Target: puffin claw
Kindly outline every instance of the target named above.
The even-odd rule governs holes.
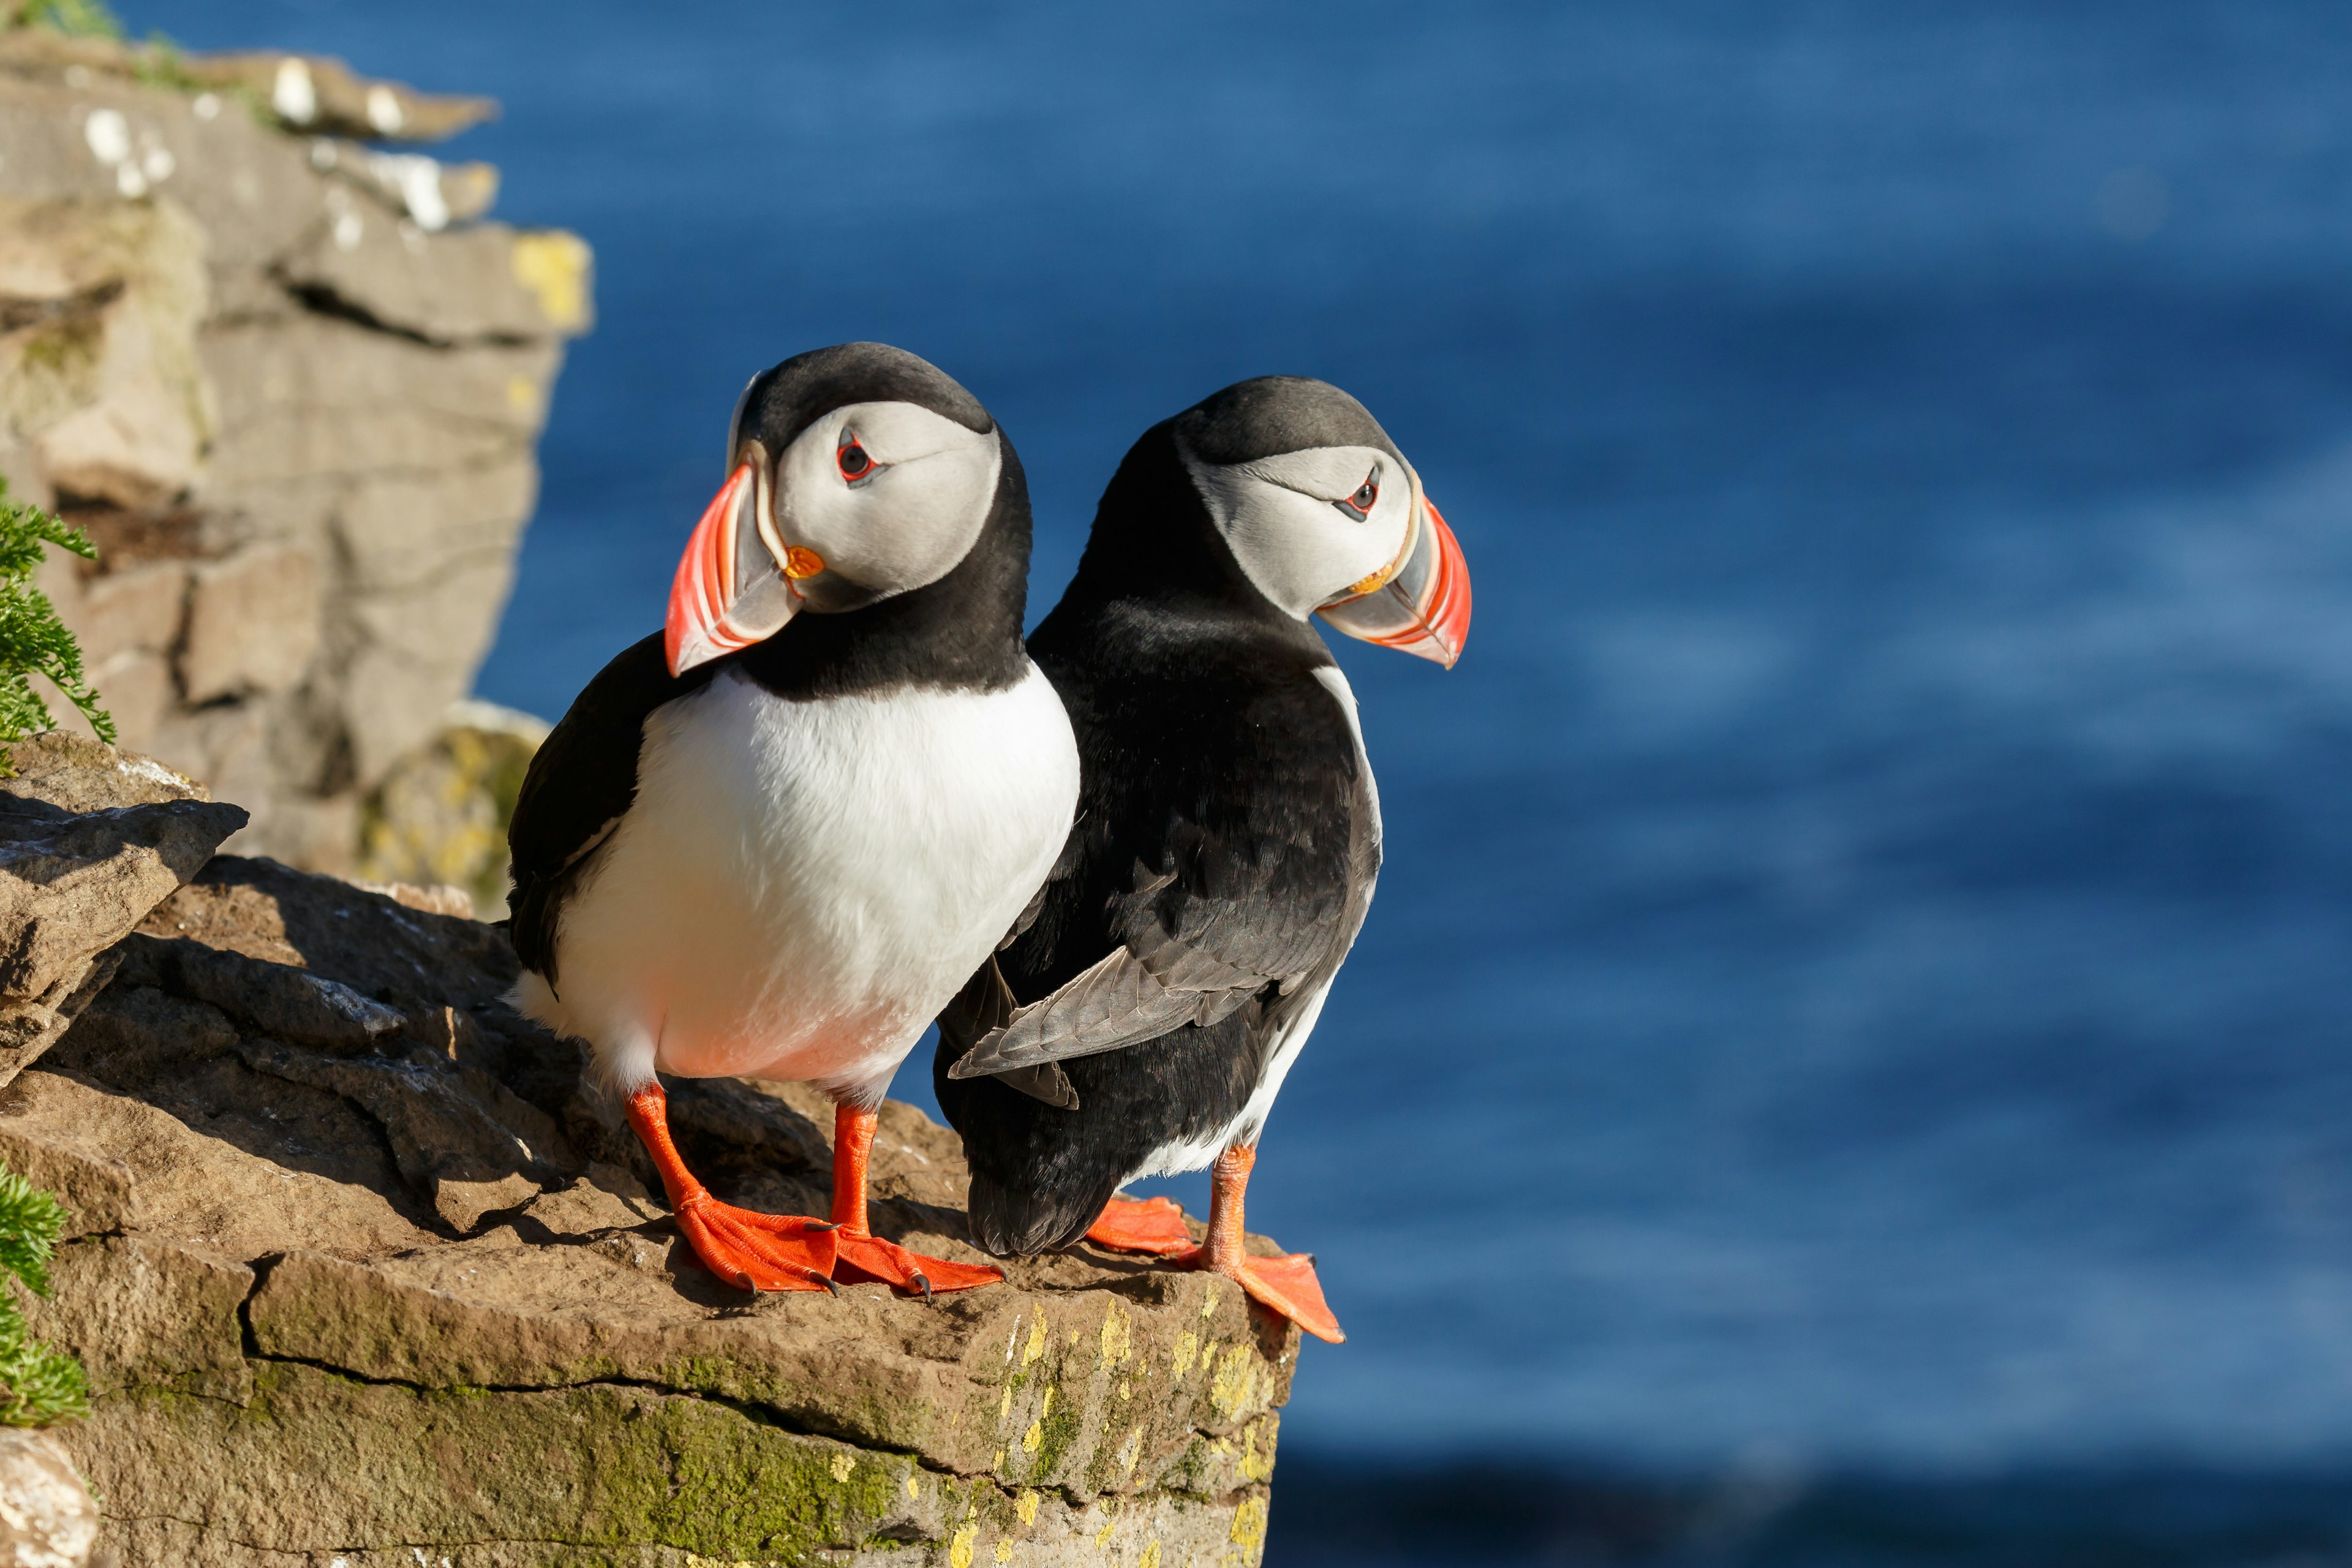
[[[844,1233],[837,1237],[838,1268],[846,1280],[873,1279],[909,1292],[919,1292],[927,1301],[936,1293],[971,1289],[1003,1282],[1003,1271],[992,1268],[962,1264],[918,1253],[870,1234]]]

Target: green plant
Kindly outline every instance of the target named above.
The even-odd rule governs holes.
[[[40,1426],[88,1415],[87,1374],[79,1359],[30,1337],[16,1294],[0,1279],[0,1426]],[[65,1212],[55,1197],[12,1172],[0,1168],[0,1271],[13,1275],[36,1295],[47,1295],[47,1268],[65,1224]]]
[[[9,24],[41,26],[64,34],[119,38],[123,35],[121,24],[102,0],[21,0],[0,10]]]
[[[100,738],[110,743],[117,738],[114,723],[86,680],[78,643],[58,617],[52,604],[29,580],[42,561],[45,544],[54,544],[90,560],[97,550],[82,532],[37,506],[8,500],[5,480],[0,480],[0,744],[55,727],[53,718],[28,678],[37,673],[49,679],[82,713]]]
[[[151,30],[144,43],[131,50],[131,71],[134,79],[148,85],[185,93],[203,91],[205,85],[188,70],[183,51],[175,41],[161,31]],[[240,89],[231,93],[251,107],[251,95]]]

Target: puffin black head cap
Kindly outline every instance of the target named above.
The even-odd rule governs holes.
[[[887,344],[859,342],[811,351],[754,376],[737,405],[729,437],[728,479],[697,524],[674,580],[664,641],[672,675],[774,636],[797,614],[849,612],[936,582],[965,557],[988,520],[1003,465],[1003,443],[993,420],[968,391],[927,361]]]
[[[1363,405],[1335,385],[1309,378],[1274,376],[1241,382],[1209,397],[1172,421],[1177,447],[1215,526],[1244,574],[1267,600],[1301,619],[1313,613],[1349,636],[1452,666],[1461,655],[1472,611],[1467,564],[1451,531],[1424,493],[1417,473]]]

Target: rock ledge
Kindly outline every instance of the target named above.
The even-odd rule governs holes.
[[[112,975],[47,1055],[0,1092],[0,1160],[58,1192],[75,1215],[35,1329],[86,1358],[96,1414],[58,1435],[105,1505],[104,1541],[128,1564],[536,1564],[744,1563],[1251,1564],[1261,1552],[1277,1420],[1297,1340],[1221,1280],[1087,1251],[1016,1266],[1007,1285],[923,1304],[873,1286],[751,1300],[721,1286],[690,1260],[627,1133],[581,1085],[577,1047],[537,1031],[500,1001],[515,973],[502,931],[266,861],[219,857],[93,962]],[[830,1162],[822,1102],[791,1085],[678,1081],[671,1109],[687,1155],[725,1200],[805,1213],[825,1202]],[[876,1228],[924,1249],[978,1259],[962,1235],[963,1170],[954,1135],[894,1103],[875,1148]]]

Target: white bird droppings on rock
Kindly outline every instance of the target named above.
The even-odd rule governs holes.
[[[84,123],[84,138],[92,154],[100,163],[110,166],[121,163],[131,155],[131,140],[128,123],[121,112],[111,109],[98,109],[89,112]]]
[[[309,124],[317,115],[317,94],[308,64],[297,57],[288,57],[280,61],[274,79],[271,101],[273,110],[283,119],[294,124]]]
[[[402,130],[405,122],[405,116],[396,94],[384,85],[377,84],[369,89],[365,100],[365,110],[370,125],[384,135],[394,135]]]
[[[421,229],[436,233],[447,226],[450,216],[441,187],[442,166],[436,159],[421,154],[372,154],[370,167],[381,182],[398,192],[401,200]]]

